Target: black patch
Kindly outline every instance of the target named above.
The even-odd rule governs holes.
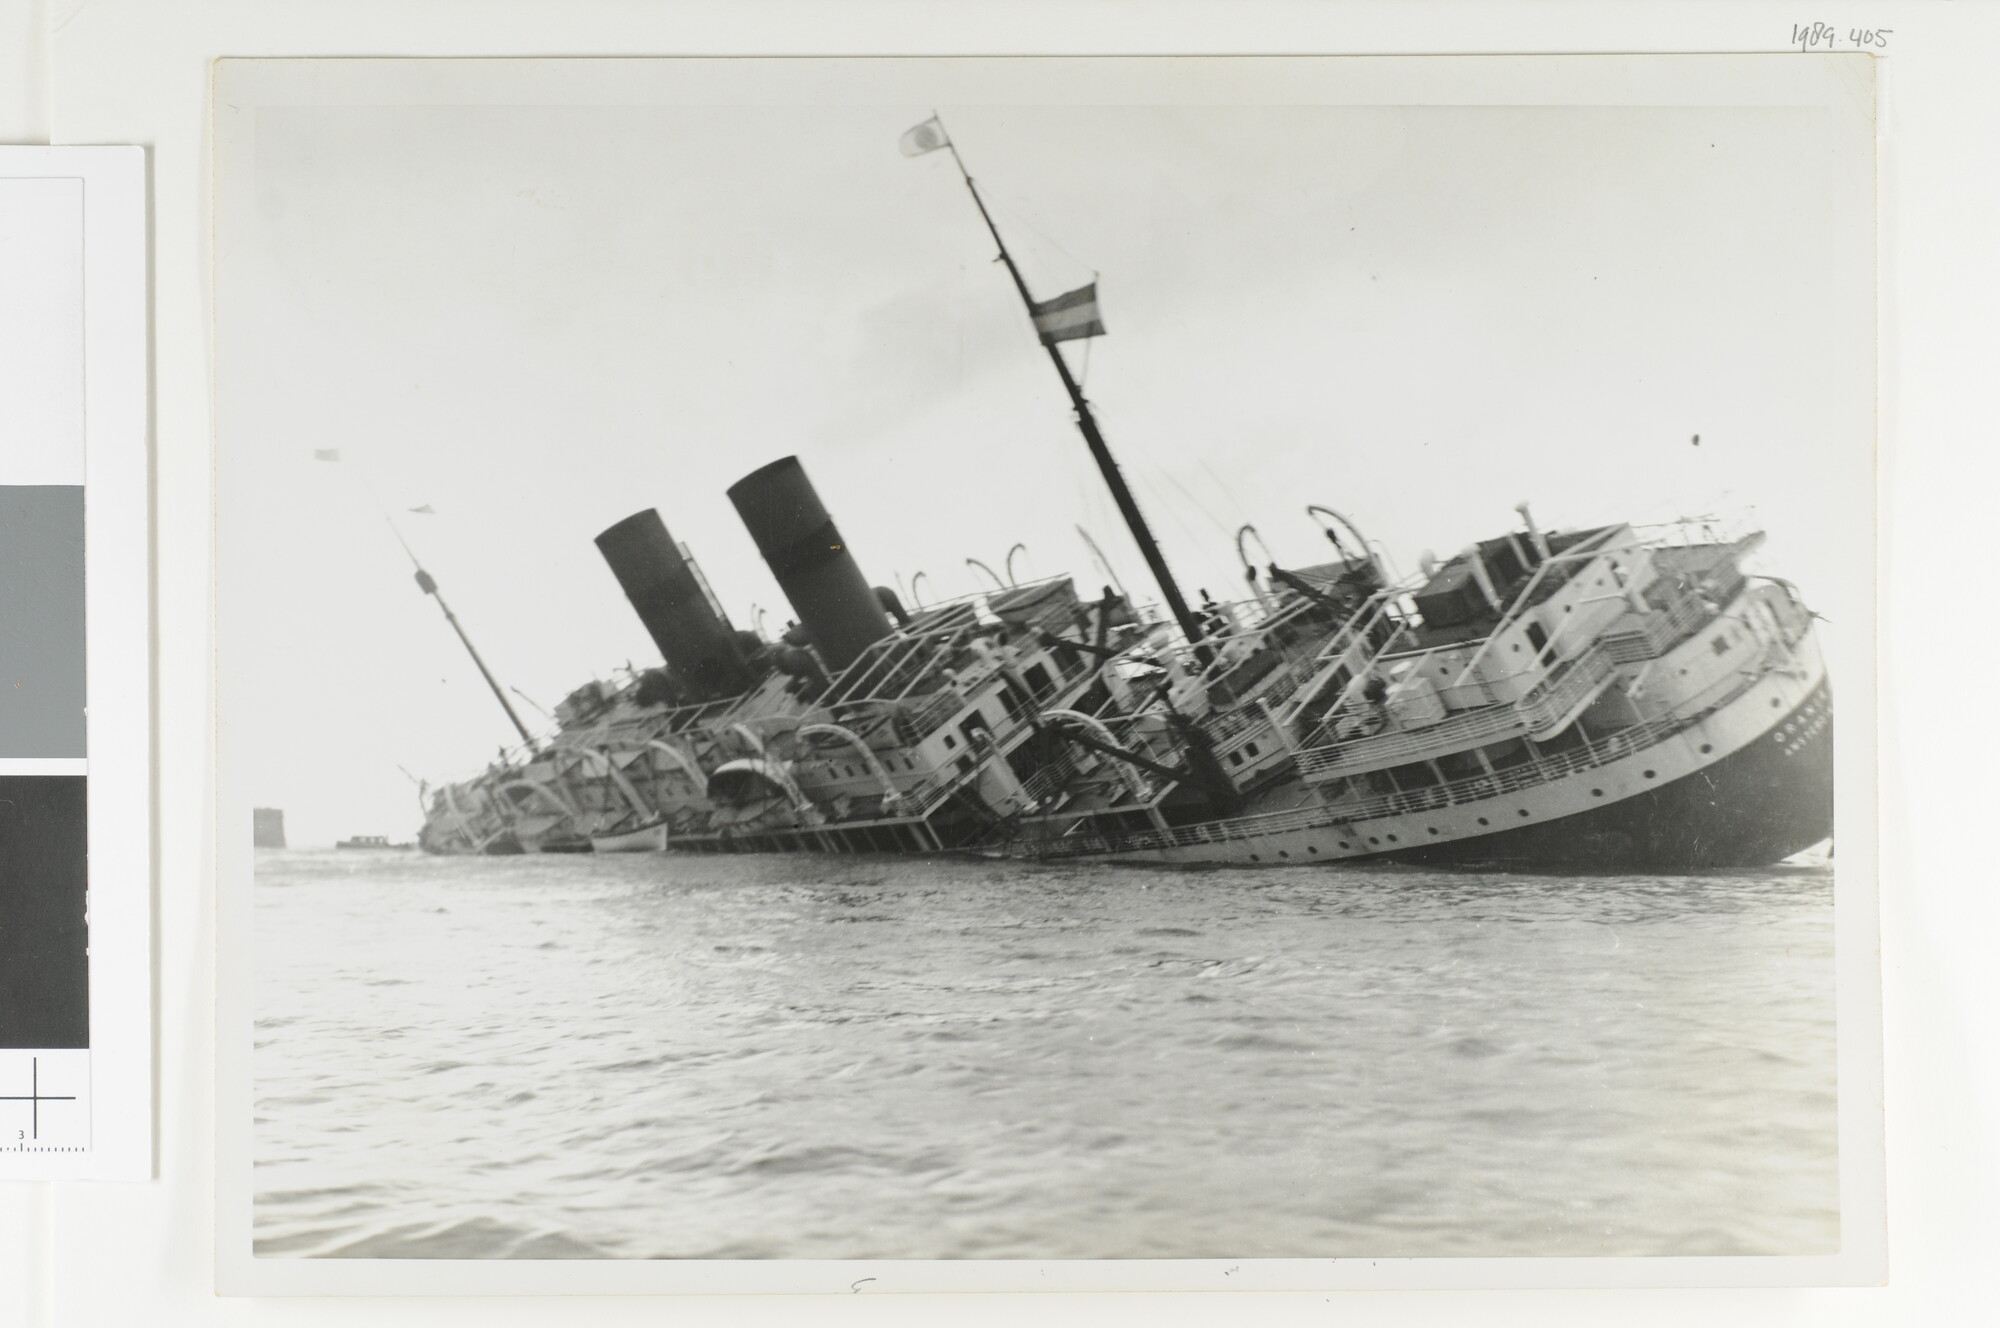
[[[85,899],[87,874],[86,779],[81,776],[0,776],[0,1048],[86,1048],[89,1044],[88,968]]]

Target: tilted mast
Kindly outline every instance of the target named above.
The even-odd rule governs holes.
[[[379,498],[363,472],[353,470],[355,478],[371,504],[376,507],[394,538],[413,566],[417,585],[424,594],[434,599],[446,620],[467,651],[478,671],[525,744],[533,748],[534,739],[456,616],[439,592],[437,582],[424,567],[385,504]],[[314,459],[320,463],[342,463],[341,449],[314,449]],[[431,509],[427,506],[412,511],[429,513]]]
[[[535,741],[502,688],[440,592],[436,581],[424,567],[387,510],[383,507],[382,514],[385,522],[414,567],[416,584],[422,592],[434,600],[448,623],[463,645],[487,685],[525,744],[532,748]]]
[[[449,624],[465,647],[479,672],[524,742],[532,748],[534,739],[453,612],[443,598],[434,579],[419,563],[416,567],[415,578],[421,591],[434,599]]]
[[[1099,334],[1102,326],[1091,316],[1088,325],[1098,331],[1075,330],[1073,318],[1068,337],[1043,329],[1044,320],[1066,308],[1084,309],[1094,305],[1094,287],[1046,302],[1036,302],[1003,239],[971,175],[936,116],[905,134],[901,148],[907,156],[948,148],[1032,321],[1037,325],[1038,336],[1074,406],[1076,422],[1093,459],[1179,627],[1203,664],[1210,663],[1211,654],[1201,620],[1191,611],[1134,496],[1097,425],[1085,395],[1058,347],[1059,340]],[[1087,298],[1071,305],[1071,297],[1087,294]]]

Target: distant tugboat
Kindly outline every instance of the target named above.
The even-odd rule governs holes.
[[[1035,858],[1274,864],[1389,859],[1443,865],[1677,871],[1770,864],[1826,840],[1833,830],[1832,704],[1810,613],[1787,581],[1749,576],[1739,564],[1763,538],[1694,520],[1652,529],[1617,523],[1546,533],[1520,503],[1519,526],[1399,581],[1352,521],[1324,506],[1308,507],[1336,556],[1318,566],[1257,568],[1239,546],[1254,599],[1189,608],[1058,344],[1104,334],[1094,285],[1036,301],[961,160],[958,168],[1071,403],[1085,443],[1159,587],[1169,620],[1149,621],[1110,590],[1086,600],[1067,578],[1017,585],[907,612],[893,592],[871,587],[796,458],[782,458],[743,478],[728,493],[799,619],[778,642],[732,628],[689,555],[649,510],[607,529],[596,541],[666,663],[616,684],[587,683],[557,708],[558,733],[426,799],[422,847],[442,854],[669,847],[678,851],[974,852]],[[907,156],[954,148],[935,118],[904,135]]]
[[[411,850],[417,847],[414,843],[392,843],[386,836],[376,835],[360,835],[337,841],[335,848],[339,850],[403,851]]]

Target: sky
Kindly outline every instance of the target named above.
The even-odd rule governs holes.
[[[550,78],[454,101],[372,83],[361,95],[269,93],[219,138],[215,261],[222,721],[256,803],[285,808],[295,844],[415,831],[416,783],[472,773],[513,734],[382,519],[390,511],[502,681],[548,709],[575,685],[658,657],[591,542],[598,530],[649,506],[687,543],[738,626],[792,617],[723,492],[777,456],[799,455],[871,581],[961,595],[985,584],[966,558],[1032,573],[1103,583],[1074,527],[1088,528],[1128,587],[1148,598],[1144,570],[1078,438],[1068,407],[948,153],[902,158],[897,137],[937,108],[1041,298],[1097,278],[1107,336],[1069,348],[1108,437],[1186,590],[1241,593],[1233,532],[1249,521],[1282,563],[1318,562],[1329,551],[1303,508],[1317,502],[1348,514],[1404,568],[1513,527],[1523,499],[1546,528],[1717,513],[1769,531],[1762,560],[1835,618],[1866,603],[1852,570],[1867,533],[1874,398],[1872,150],[1865,123],[1816,105],[1364,105],[1080,100],[1033,87],[954,102],[950,79],[873,98],[653,99],[643,76],[616,97]]]

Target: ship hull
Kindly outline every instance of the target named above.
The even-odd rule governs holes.
[[[1449,868],[1681,873],[1772,864],[1829,838],[1834,823],[1832,707],[1823,661],[1808,632],[1779,666],[1767,669],[1727,703],[1651,736],[1613,735],[1601,753],[1567,756],[1562,774],[1505,789],[1438,788],[1371,820],[1347,819],[1332,803],[1086,840],[1024,836],[997,850],[1002,855],[1054,860],[1208,864],[1298,865],[1346,861],[1390,861]],[[577,844],[597,851],[770,852],[931,852],[972,845],[980,838],[920,819],[804,826],[784,823],[789,813],[740,824],[723,833],[665,837],[664,826]],[[509,833],[483,846],[490,852],[551,851],[556,845],[522,842]]]
[[[1557,820],[1380,856],[1413,864],[1464,867],[1681,872],[1769,865],[1825,841],[1834,832],[1833,747],[1830,698],[1825,684],[1758,740],[1714,763],[1664,785]]]
[[[1676,747],[1698,754],[1732,731],[1740,739],[1728,753],[1655,785],[1647,779],[1673,756],[1662,743],[1522,797],[1463,803],[1450,811],[1461,821],[1496,820],[1503,806],[1516,815],[1529,802],[1537,819],[1523,826],[1383,851],[1367,852],[1369,840],[1383,846],[1431,831],[1428,823],[1448,820],[1436,811],[1358,826],[1340,822],[1260,833],[1256,818],[1212,824],[1216,838],[1197,844],[1075,853],[1013,850],[1020,855],[1047,859],[1214,864],[1240,862],[1262,865],[1386,861],[1445,867],[1677,873],[1770,865],[1827,839],[1833,832],[1833,740],[1830,690],[1822,673],[1815,678],[1773,677],[1677,738]],[[915,827],[881,827],[863,833],[853,826],[795,830],[712,843],[676,840],[676,849],[715,852],[900,852],[937,850],[929,835],[914,843]],[[1597,790],[1622,782],[1640,786],[1608,803],[1598,799]]]

